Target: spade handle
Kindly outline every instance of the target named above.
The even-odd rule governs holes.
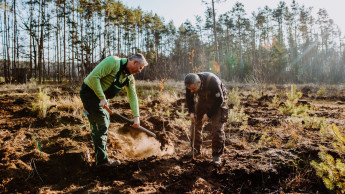
[[[106,106],[105,108],[111,116],[113,114],[119,117],[124,120],[130,124],[133,124],[134,122],[126,117],[113,111],[108,107]],[[137,128],[144,132],[150,135],[151,136],[156,138],[156,134],[148,130],[141,126],[138,127],[140,128]]]

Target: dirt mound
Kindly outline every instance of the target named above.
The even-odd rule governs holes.
[[[71,125],[82,124],[82,120],[80,118],[70,114],[66,113],[67,114],[62,114],[59,112],[48,112],[46,117],[42,118],[38,117],[32,124],[33,127],[57,127],[63,125]]]
[[[162,118],[162,117],[157,116],[153,116],[147,119],[147,121],[151,123],[152,123],[154,131],[165,131],[163,130],[169,131],[173,131],[174,127],[173,126],[170,122],[163,119]]]

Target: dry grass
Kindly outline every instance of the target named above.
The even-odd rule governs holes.
[[[76,116],[81,116],[83,113],[83,105],[81,100],[79,96],[77,95],[70,96],[68,95],[66,96],[58,96],[54,103],[56,105],[57,109],[61,111],[65,111],[71,113]]]
[[[260,138],[258,142],[258,147],[272,147],[281,148],[282,146],[282,139],[278,136],[272,135],[270,134],[266,131]]]
[[[39,90],[37,94],[37,99],[36,101],[32,103],[32,109],[33,111],[38,113],[38,115],[40,118],[44,118],[46,117],[48,108],[53,104],[48,95],[47,96],[47,91],[43,89],[39,88]]]
[[[180,98],[177,94],[173,92],[174,93],[166,92],[162,92],[159,96],[159,98],[162,102],[167,103],[171,103],[175,102]]]
[[[21,90],[25,93],[29,91],[30,90],[34,89],[38,89],[39,86],[38,86],[37,82],[33,81],[34,82],[29,82],[25,84],[6,84],[0,85],[0,91],[6,91]]]

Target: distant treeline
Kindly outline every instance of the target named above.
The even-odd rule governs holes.
[[[196,16],[197,23],[193,24],[188,20],[182,25],[176,28],[172,21],[166,23],[163,18],[151,12],[144,11],[139,8],[131,9],[119,1],[115,0],[5,0],[0,2],[1,14],[0,76],[5,78],[5,82],[22,82],[32,78],[37,79],[40,83],[49,80],[60,82],[64,80],[81,80],[104,58],[111,55],[127,57],[137,52],[144,53],[150,65],[140,74],[136,75],[137,79],[156,79],[169,78],[181,80],[187,72],[210,71],[218,74],[221,78],[229,81],[263,83],[345,83],[345,62],[344,37],[325,9],[318,10],[316,14],[312,14],[313,9],[299,4],[294,1],[289,5],[282,1],[275,8],[265,7],[247,15],[243,4],[238,2],[227,12],[223,14],[218,14],[214,11],[217,7],[218,0],[209,0],[204,16]]]

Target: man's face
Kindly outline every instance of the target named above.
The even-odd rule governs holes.
[[[127,67],[129,72],[131,73],[129,74],[134,74],[139,73],[144,69],[145,65],[144,63],[140,63],[139,61],[135,60],[131,61],[128,61]]]
[[[189,85],[187,88],[188,89],[192,92],[190,93],[194,93],[199,91],[201,85],[201,81],[198,82],[194,84]]]

